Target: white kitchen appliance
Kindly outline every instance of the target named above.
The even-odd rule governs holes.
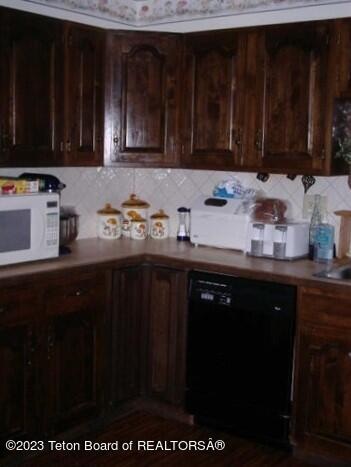
[[[58,193],[34,193],[36,194],[10,195],[6,195],[0,196],[0,265],[57,257],[59,253],[59,214],[60,206]]]
[[[309,246],[309,223],[303,222],[288,222],[281,224],[271,224],[254,221],[249,223],[246,247],[246,252],[254,256],[260,256],[272,258],[291,260],[308,256]]]
[[[216,197],[210,197],[201,195],[194,203],[191,207],[191,216],[190,241],[196,245],[205,245],[217,247],[235,249],[244,251],[246,243],[247,231],[249,220],[249,215],[245,213],[245,203],[240,199],[231,199]]]

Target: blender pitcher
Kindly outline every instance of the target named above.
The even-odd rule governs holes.
[[[184,207],[180,207],[177,211],[178,211],[178,217],[179,217],[178,221],[177,240],[180,241],[190,241],[190,209]]]

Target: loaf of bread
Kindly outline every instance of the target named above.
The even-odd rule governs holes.
[[[286,221],[287,204],[285,201],[275,198],[260,198],[255,200],[251,213],[252,220],[265,223],[285,223]]]

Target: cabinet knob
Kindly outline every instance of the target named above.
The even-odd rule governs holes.
[[[258,151],[261,151],[262,149],[262,130],[257,130],[256,133],[255,142],[255,146]]]
[[[54,339],[52,326],[50,326],[48,331],[47,346],[47,359],[50,360],[52,356],[52,350],[54,346]]]
[[[36,349],[37,346],[36,343],[32,330],[30,330],[28,334],[28,341],[29,345],[28,352],[28,356],[27,365],[30,366],[32,365],[33,356],[34,356]]]
[[[233,136],[234,142],[239,148],[242,144],[242,142],[241,133],[242,133],[240,128],[235,132],[233,132]]]
[[[89,289],[80,288],[78,289],[74,289],[67,292],[64,296],[65,299],[77,297],[80,297],[89,293]]]
[[[351,351],[349,352],[347,353],[349,354],[347,354],[350,359],[351,357]]]
[[[119,137],[115,135],[113,138],[113,143],[115,147],[116,150],[119,144]]]
[[[66,143],[66,150],[67,152],[71,152],[71,142],[69,139]]]

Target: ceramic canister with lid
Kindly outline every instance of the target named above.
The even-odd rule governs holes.
[[[97,225],[97,234],[99,238],[106,239],[117,239],[121,237],[122,229],[122,225],[121,212],[111,206],[111,204],[107,203],[102,210],[97,211],[98,216]]]
[[[122,203],[122,212],[124,220],[123,221],[123,226],[122,235],[129,237],[131,236],[130,228],[131,230],[131,223],[132,219],[136,216],[140,216],[141,218],[148,219],[148,213],[149,203],[145,201],[138,198],[136,194],[131,194],[128,200]]]
[[[130,236],[132,239],[139,240],[145,240],[147,237],[148,233],[148,229],[147,220],[139,215],[135,214],[130,222]]]
[[[159,211],[150,216],[150,220],[151,224],[150,229],[150,234],[153,239],[166,239],[169,235],[169,217],[161,208]]]

